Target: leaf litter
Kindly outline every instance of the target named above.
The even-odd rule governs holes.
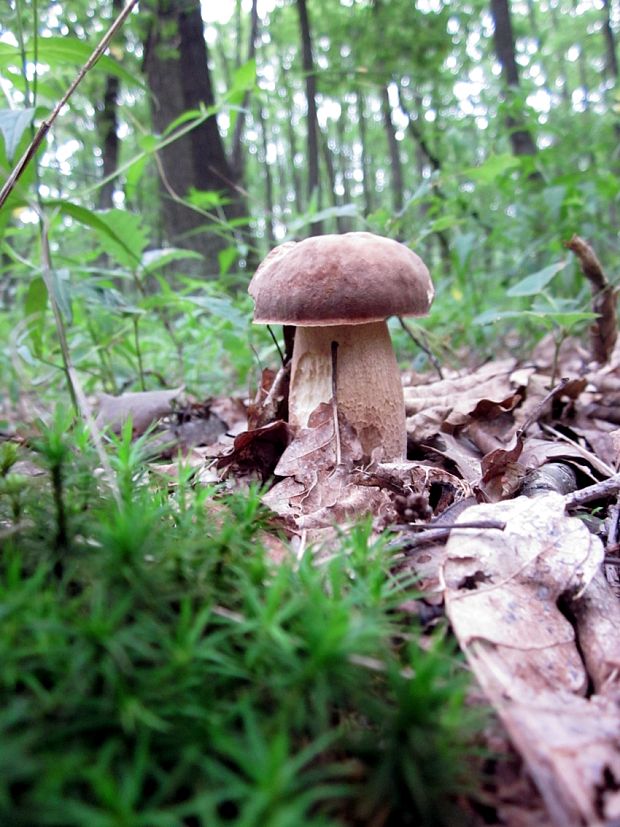
[[[287,423],[288,370],[264,371],[254,400],[226,397],[195,401],[178,389],[100,397],[98,426],[118,432],[130,417],[135,437],[148,431],[153,454],[163,459],[179,457],[195,471],[195,481],[232,487],[260,481],[264,503],[274,514],[265,540],[275,564],[288,554],[331,554],[347,524],[369,515],[377,532],[392,529],[394,568],[415,574],[421,594],[401,607],[431,621],[444,610],[485,698],[494,708],[502,728],[495,727],[487,743],[501,743],[506,760],[495,765],[495,779],[487,784],[487,823],[514,825],[552,824],[562,826],[620,824],[620,604],[612,586],[620,593],[620,504],[620,349],[615,312],[615,294],[591,249],[579,238],[569,242],[592,286],[594,310],[601,315],[592,326],[589,350],[577,339],[566,339],[559,352],[551,336],[540,342],[525,365],[508,358],[457,371],[443,367],[438,378],[410,374],[403,376],[409,459],[385,464],[364,456],[356,434],[332,400],[316,408],[306,428],[295,433]],[[173,481],[179,463],[152,463],[153,468]]]

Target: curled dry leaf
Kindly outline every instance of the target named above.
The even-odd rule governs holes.
[[[407,418],[407,432],[419,442],[429,438],[443,430],[451,433],[456,427],[465,423],[479,404],[499,404],[515,395],[511,380],[511,373],[516,363],[513,359],[486,364],[477,370],[456,378],[445,379],[420,386],[404,388],[404,393]]]
[[[103,428],[107,427],[115,432],[119,432],[126,421],[131,417],[134,436],[138,436],[144,433],[153,422],[172,413],[174,409],[174,403],[182,394],[183,386],[172,390],[166,390],[126,393],[116,397],[103,393],[99,395],[99,409],[96,421],[98,427]]]
[[[618,788],[620,765],[617,734],[620,727],[620,714],[615,703],[597,694],[587,699],[589,658],[582,659],[581,650],[589,645],[582,633],[576,642],[574,628],[557,605],[577,607],[584,600],[582,611],[591,623],[600,622],[602,598],[595,595],[591,609],[586,596],[603,562],[603,544],[577,519],[565,516],[565,498],[553,492],[531,500],[521,497],[509,502],[471,507],[461,520],[505,520],[505,529],[473,533],[455,529],[449,538],[444,569],[446,610],[456,634],[481,685],[500,716],[544,798],[552,823],[562,827],[604,824],[620,815]],[[613,672],[605,671],[596,681],[604,684]],[[607,665],[612,671],[616,653]]]
[[[263,483],[272,475],[281,456],[291,438],[291,430],[287,423],[279,420],[263,427],[240,433],[234,440],[232,450],[217,460],[217,468],[233,470],[237,476],[258,477]]]

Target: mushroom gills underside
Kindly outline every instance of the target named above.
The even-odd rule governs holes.
[[[400,373],[385,320],[364,324],[325,326],[297,327],[292,362],[289,413],[290,423],[296,427],[307,427],[310,415],[320,403],[328,403],[332,398],[332,342],[336,342],[336,395],[339,412],[356,431],[366,458],[374,457],[383,461],[404,459],[406,454],[406,434],[404,401]]]

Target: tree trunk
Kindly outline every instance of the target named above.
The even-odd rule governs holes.
[[[496,55],[501,66],[505,84],[507,97],[510,103],[511,93],[519,88],[520,83],[518,66],[516,61],[515,44],[509,5],[509,0],[491,0],[490,8],[494,23],[494,44]],[[536,154],[536,146],[531,134],[523,125],[521,119],[509,114],[506,120],[513,152],[517,156]]]
[[[360,135],[361,155],[362,183],[364,203],[364,213],[367,217],[373,210],[373,199],[372,194],[374,190],[372,179],[371,166],[371,161],[368,148],[366,115],[364,109],[364,99],[362,93],[358,91],[356,93],[356,102]]]
[[[327,131],[321,131],[320,136],[322,149],[329,186],[330,201],[333,208],[337,208],[342,205],[342,201],[335,190],[337,186],[335,165],[332,151],[329,145],[329,135]],[[347,229],[345,217],[337,216],[335,220],[336,226],[337,233],[345,233]]]
[[[316,100],[316,77],[312,49],[312,44],[309,20],[307,11],[306,0],[297,0],[297,7],[299,18],[302,49],[302,63],[306,85],[307,113],[307,154],[308,174],[307,185],[308,199],[316,198],[316,205],[320,208],[319,148],[319,134]],[[311,230],[314,235],[322,234],[322,227],[320,222],[314,222],[311,226]]]
[[[302,184],[300,180],[300,176],[296,165],[297,149],[297,137],[294,125],[290,116],[286,121],[287,134],[290,151],[290,163],[292,179],[294,191],[294,201],[297,214],[300,215],[303,211]],[[293,113],[294,107],[293,97],[290,87],[285,82],[287,112]]]
[[[263,165],[265,180],[265,228],[269,249],[275,247],[274,214],[273,179],[268,161],[268,149],[267,126],[262,107],[259,103],[258,110],[258,117],[261,133],[261,139],[264,158]]]
[[[243,153],[242,138],[245,125],[247,108],[250,96],[250,91],[246,89],[240,110],[237,114],[234,131],[232,145],[232,167],[235,173],[236,179],[239,181],[243,179],[243,161],[244,157]],[[258,34],[258,21],[257,0],[253,0],[252,4],[250,20],[250,29],[247,54],[247,61],[255,59],[256,49],[256,41]],[[241,5],[239,1],[238,9]],[[241,64],[237,64],[237,69]]]
[[[338,146],[338,168],[342,179],[343,191],[343,200],[345,204],[352,204],[352,198],[349,177],[349,170],[345,153],[346,142],[345,127],[345,118],[348,118],[348,113],[343,103],[340,115],[336,123]],[[346,227],[346,231],[352,230],[354,225],[354,219],[343,219]]]
[[[189,207],[183,200],[192,189],[219,192],[225,202],[219,210],[223,220],[238,219],[246,212],[219,134],[216,117],[212,116],[186,135],[159,152],[160,184],[164,225],[169,243],[200,252],[206,260],[201,266],[212,277],[219,274],[218,253],[232,242],[226,236],[227,228]],[[152,14],[145,44],[144,68],[150,92],[153,122],[157,132],[162,133],[171,122],[188,109],[213,106],[214,100],[199,0],[150,0],[146,5]]]
[[[569,86],[568,75],[568,69],[563,50],[560,48],[556,54],[555,57],[560,68],[560,74],[563,82],[561,88],[561,96],[565,104],[570,104],[571,100],[571,90]],[[560,30],[560,22],[558,18],[558,11],[556,5],[550,4],[549,9],[552,25],[555,30]]]
[[[105,180],[117,170],[120,145],[118,134],[117,104],[120,82],[118,78],[109,74],[106,79],[103,101],[96,115],[97,130],[99,134],[102,153],[102,177]],[[113,207],[113,197],[115,189],[115,181],[104,182],[99,192],[98,205],[100,209],[108,209]],[[112,18],[118,17],[123,5],[122,0],[113,0],[112,7]]]
[[[611,23],[611,0],[603,0],[604,17],[603,26],[603,30],[605,39],[606,55],[605,69],[608,76],[616,82],[619,76],[619,71],[614,32]]]
[[[382,115],[388,145],[390,162],[390,180],[392,195],[392,202],[394,211],[398,213],[402,211],[404,200],[402,167],[400,157],[400,152],[395,129],[392,118],[392,111],[389,96],[388,85],[383,85],[380,91]]]

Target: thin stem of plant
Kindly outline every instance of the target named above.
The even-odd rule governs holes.
[[[437,373],[440,380],[445,379],[439,361],[427,345],[418,338],[404,320],[399,315],[398,320],[402,328],[416,345],[426,354]]]
[[[84,419],[90,432],[109,486],[118,505],[122,504],[114,473],[108,459],[103,443],[100,431],[96,424],[90,405],[82,388],[81,383],[72,362],[65,331],[64,322],[58,305],[53,287],[53,275],[51,255],[50,251],[47,218],[41,218],[42,273],[52,309],[63,360],[63,367],[67,380],[70,395],[77,415],[81,415]]]

